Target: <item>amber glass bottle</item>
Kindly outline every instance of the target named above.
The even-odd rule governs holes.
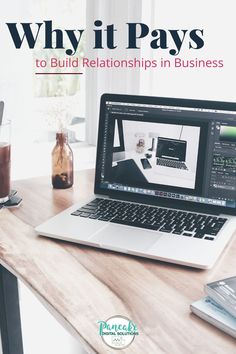
[[[63,189],[70,188],[73,184],[73,153],[68,143],[68,137],[66,133],[56,133],[56,144],[52,152],[52,182],[53,188],[59,189]]]

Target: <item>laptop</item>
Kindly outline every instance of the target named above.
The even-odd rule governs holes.
[[[101,98],[94,195],[85,203],[78,203],[35,228],[40,235],[117,252],[204,269],[212,267],[220,256],[236,230],[236,104],[220,102],[109,94],[104,94]],[[191,173],[187,178],[185,170],[163,166],[166,170],[162,174],[156,163],[158,151],[150,151],[152,132],[159,137],[159,144],[164,144],[165,158],[175,157],[177,161],[185,162]]]
[[[161,166],[165,166],[171,168],[176,168],[180,169],[189,170],[188,169],[185,163],[187,146],[187,141],[172,139],[160,137],[158,139],[157,152],[156,157],[157,155],[157,165]]]

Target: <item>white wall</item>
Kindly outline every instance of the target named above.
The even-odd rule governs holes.
[[[160,28],[167,29],[193,29],[197,28],[204,29],[205,46],[200,50],[189,51],[185,44],[179,57],[183,59],[223,59],[225,64],[223,69],[208,68],[180,69],[176,68],[145,70],[136,70],[130,69],[125,71],[119,70],[88,70],[87,85],[87,115],[88,121],[87,138],[90,143],[96,144],[100,94],[107,92],[135,94],[157,96],[227,101],[236,101],[236,96],[234,87],[236,79],[234,52],[235,14],[235,0],[229,0],[225,2],[200,0],[196,1],[182,0],[167,0],[163,1],[151,0],[121,0],[104,0],[100,1],[92,0],[88,2],[89,6],[88,10],[90,21],[94,18],[101,18],[110,23],[118,23],[119,28],[124,28],[125,22],[133,21],[146,23],[152,30]],[[141,51],[133,49],[129,57],[140,57],[146,59],[173,59],[165,50],[154,50],[150,48],[150,36],[140,41]],[[119,57],[127,58],[127,50],[119,49],[119,51],[101,51],[89,53],[96,56]],[[88,36],[88,43],[91,38]]]
[[[204,34],[205,46],[200,50],[189,50],[185,45],[179,56],[181,59],[223,59],[225,64],[224,69],[207,68],[203,69],[179,69],[175,68],[165,69],[160,68],[156,70],[147,71],[141,70],[140,94],[159,96],[228,101],[236,101],[236,95],[234,87],[236,79],[235,60],[234,54],[235,50],[235,13],[236,7],[234,0],[220,1],[212,1],[200,0],[196,1],[182,0],[167,0],[163,1],[149,0],[143,1],[143,22],[152,24],[152,28],[175,29],[192,29],[197,28],[204,29]],[[142,56],[152,58],[159,58],[171,59],[168,51],[162,50],[154,50],[150,49],[149,42],[144,42],[142,49]]]

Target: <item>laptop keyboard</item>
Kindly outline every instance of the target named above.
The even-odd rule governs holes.
[[[94,219],[146,229],[187,237],[191,237],[213,241],[216,239],[217,235],[227,220],[226,218],[188,212],[177,210],[162,208],[140,204],[119,201],[107,199],[96,198],[96,199],[77,210],[70,215],[86,218]]]
[[[188,169],[184,162],[172,160],[160,158],[157,158],[157,160],[156,164],[162,166],[174,168],[186,170],[188,170]]]

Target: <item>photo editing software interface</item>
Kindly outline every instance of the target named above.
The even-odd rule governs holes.
[[[137,103],[105,101],[105,113],[102,120],[103,127],[100,131],[100,141],[98,162],[99,180],[99,188],[169,199],[199,203],[224,207],[236,208],[236,112],[210,109],[170,106]]]

